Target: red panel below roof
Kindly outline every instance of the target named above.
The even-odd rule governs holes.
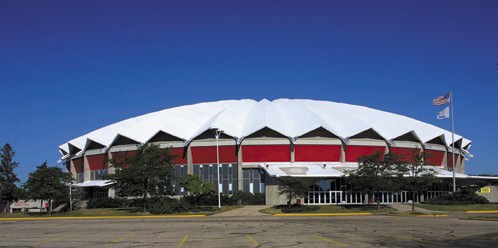
[[[294,149],[295,151],[295,162],[323,162],[325,161],[336,162],[340,161],[341,151],[341,145],[295,145]]]
[[[216,146],[208,146],[204,147],[191,147],[192,159],[194,164],[212,164],[217,163],[217,155]],[[235,163],[238,161],[235,151],[236,153],[236,148],[233,144],[232,146],[219,146],[220,163]]]
[[[242,150],[243,162],[290,162],[290,145],[243,145]]]
[[[348,145],[350,146],[346,146],[346,162],[357,162],[359,158],[363,155],[371,155],[378,151],[381,151],[384,155],[386,147],[382,146],[364,146]]]
[[[391,147],[390,149],[391,153],[392,153],[398,156],[401,161],[410,162],[414,162],[415,160],[415,156],[420,154],[421,149],[417,148],[407,148],[395,147]]]
[[[108,169],[108,164],[107,157],[106,159],[107,154],[99,154],[97,155],[90,155],[86,157],[89,165],[90,170],[99,170]]]
[[[78,158],[71,160],[73,165],[76,172],[77,173],[82,173],[84,171],[83,158]]]
[[[178,148],[171,148],[170,150],[170,154],[171,156],[175,156],[175,158],[173,158],[171,162],[174,164],[178,164],[182,165],[183,164],[187,164],[187,156],[183,157],[184,149],[185,148],[182,147]]]
[[[452,165],[453,157],[452,153],[448,153],[447,156],[447,167],[449,168],[453,168],[453,163]],[[455,153],[455,164],[457,167],[461,165],[462,161],[464,158],[460,155]]]
[[[445,152],[443,151],[433,150],[425,149],[424,152],[425,157],[424,160],[424,164],[426,165],[441,166],[443,162]]]
[[[123,151],[119,152],[113,152],[111,153],[112,157],[112,161],[113,160],[118,164],[124,163],[125,162],[127,157],[131,157],[135,156],[136,152],[137,151]],[[125,166],[126,168],[126,165]]]

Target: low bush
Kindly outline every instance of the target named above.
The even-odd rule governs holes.
[[[490,202],[484,197],[479,195],[474,192],[467,191],[463,191],[461,192],[457,192],[430,199],[424,203],[432,204],[447,205],[454,205],[475,204],[486,204]]]
[[[87,204],[87,208],[117,208],[128,207],[129,203],[130,202],[126,199],[120,198],[105,198],[101,199],[95,199],[89,200]]]
[[[153,214],[169,214],[177,212],[183,212],[187,211],[192,210],[192,207],[189,202],[183,199],[177,199],[166,197],[158,197],[154,198],[150,198],[147,203],[148,205],[148,211]]]
[[[280,205],[275,208],[282,210],[281,211],[284,213],[296,213],[311,212],[316,211],[320,208],[319,206],[315,206],[297,205],[293,205],[290,207],[286,205]]]

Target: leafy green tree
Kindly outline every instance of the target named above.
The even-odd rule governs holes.
[[[412,162],[406,163],[399,169],[404,172],[405,176],[401,179],[402,183],[402,188],[410,192],[412,196],[412,211],[416,210],[415,209],[415,193],[420,194],[425,191],[429,190],[434,182],[436,181],[436,177],[434,175],[434,170],[426,168],[424,165],[424,153],[420,154],[414,154],[413,157]]]
[[[68,184],[71,180],[71,176],[67,173],[63,172],[61,168],[57,167],[49,167],[45,161],[44,163],[37,167],[35,171],[30,173],[27,181],[24,185],[25,193],[25,198],[35,200],[47,200],[49,204],[49,215],[53,214],[52,213],[52,205],[54,201],[64,201],[68,198],[68,194],[69,188]]]
[[[381,151],[378,151],[370,155],[363,155],[358,160],[358,168],[348,173],[346,180],[352,184],[355,190],[358,190],[365,194],[368,194],[369,200],[374,194],[376,199],[377,207],[380,208],[380,195],[381,191],[393,191],[399,189],[403,175],[403,170],[399,170],[404,163],[395,154],[389,153],[384,155]]]
[[[5,205],[1,212],[10,212],[10,205],[12,201],[18,200],[21,193],[20,189],[18,188],[16,184],[19,180],[14,171],[14,170],[19,164],[13,160],[15,153],[10,145],[7,142],[0,150],[0,203],[4,203]]]
[[[309,188],[301,179],[293,177],[289,177],[288,176],[284,177],[279,177],[278,179],[278,183],[279,193],[282,195],[286,195],[288,201],[287,202],[288,207],[289,207],[293,206],[291,205],[292,199],[301,196],[309,190]]]
[[[134,155],[121,158],[115,158],[111,159],[111,166],[116,168],[115,174],[110,175],[106,178],[116,181],[113,186],[116,190],[119,196],[128,196],[141,197],[143,205],[143,211],[147,212],[147,198],[149,197],[169,195],[173,193],[172,181],[174,176],[171,161],[174,157],[169,154],[170,149],[160,149],[159,145],[151,144],[144,144],[138,148]]]
[[[179,180],[181,185],[184,187],[187,192],[187,196],[194,200],[194,205],[199,205],[200,199],[202,196],[209,195],[213,195],[216,193],[215,186],[211,183],[203,183],[199,178],[197,175],[187,175]]]

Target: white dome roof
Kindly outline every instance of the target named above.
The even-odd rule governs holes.
[[[373,129],[388,142],[404,134],[411,132],[424,143],[441,136],[447,145],[451,145],[451,132],[429,124],[404,116],[362,106],[326,101],[321,101],[302,99],[279,99],[272,101],[264,99],[258,102],[251,99],[229,100],[188,105],[162,110],[121,121],[96,130],[67,142],[59,147],[64,152],[69,152],[69,144],[83,150],[90,140],[109,147],[118,135],[124,136],[144,144],[160,131],[173,135],[187,142],[193,139],[208,129],[219,129],[240,141],[245,137],[265,127],[270,128],[290,138],[294,139],[315,129],[322,127],[346,141],[350,137],[369,129]],[[455,135],[455,141],[462,141],[462,147],[466,147],[471,141],[466,139],[459,135]]]

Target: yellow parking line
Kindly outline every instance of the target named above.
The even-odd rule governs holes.
[[[188,239],[189,236],[187,235],[185,235],[181,241],[177,246],[177,248],[181,248]]]
[[[323,237],[318,235],[314,235],[315,238],[317,239],[331,243],[333,243],[340,246],[345,247],[350,246],[346,244],[335,240],[330,238]]]
[[[254,247],[256,247],[260,246],[259,242],[256,241],[251,235],[247,234],[246,237],[246,238],[252,242]]]
[[[118,243],[129,237],[133,235],[132,233],[127,233],[127,234],[121,237],[114,240],[108,242],[105,246],[106,247],[110,247],[114,244]]]
[[[40,245],[49,243],[63,239],[65,238],[63,237],[56,237],[58,238],[54,238],[40,241],[36,243],[35,243],[32,245],[33,247],[40,246]]]

